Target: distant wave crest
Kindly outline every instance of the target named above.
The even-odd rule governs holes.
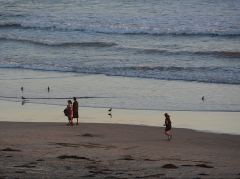
[[[175,29],[166,31],[156,28],[158,29],[153,29],[149,27],[140,28],[136,28],[125,26],[116,27],[113,25],[108,25],[110,26],[104,25],[105,26],[97,25],[92,25],[80,27],[78,26],[68,26],[50,25],[46,25],[26,24],[10,22],[6,22],[4,23],[0,23],[0,28],[21,29],[43,30],[50,31],[71,31],[90,32],[108,34],[116,34],[137,35],[151,35],[162,36],[166,35],[179,36],[221,36],[232,37],[236,37],[240,36],[240,31],[238,32],[234,32],[212,31],[184,31]]]
[[[59,46],[57,47],[66,46],[74,46],[91,47],[109,47],[117,45],[116,43],[110,42],[93,41],[93,42],[62,42],[46,41],[42,40],[24,39],[18,38],[0,37],[0,40],[17,41],[22,42],[35,44],[39,45],[54,46]]]
[[[156,54],[177,55],[212,55],[221,57],[236,58],[240,58],[240,51],[176,51],[178,50],[172,51],[160,49],[150,49],[142,48],[122,47],[117,45],[119,44],[112,42],[93,41],[85,42],[59,42],[43,40],[21,38],[13,37],[0,37],[0,42],[1,40],[12,41],[27,43],[30,43],[40,45],[56,47],[78,46],[85,47],[111,47],[116,46],[121,50],[126,50],[133,51],[137,53],[150,54]]]
[[[199,51],[173,51],[158,49],[149,49],[131,48],[125,48],[127,49],[135,51],[139,53],[150,54],[163,54],[172,55],[170,54],[177,55],[189,55],[187,54],[196,55],[210,55],[226,57],[233,58],[239,58],[240,56],[240,51],[203,51],[205,50]]]

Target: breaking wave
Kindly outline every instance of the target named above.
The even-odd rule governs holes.
[[[240,68],[236,67],[190,67],[156,66],[141,66],[119,67],[81,67],[71,66],[65,67],[59,66],[55,67],[34,65],[20,64],[10,64],[6,65],[2,64],[0,68],[9,68],[26,69],[46,71],[70,72],[74,73],[97,74],[102,74],[112,76],[134,77],[139,78],[149,78],[163,80],[173,80],[192,81],[210,83],[235,84],[240,84]]]
[[[15,29],[43,30],[50,31],[74,31],[87,32],[94,33],[113,34],[117,34],[138,35],[151,35],[162,36],[166,35],[173,36],[213,36],[234,37],[239,37],[240,35],[240,31],[228,32],[213,30],[215,31],[207,31],[185,30],[175,29],[169,30],[164,30],[160,28],[152,28],[147,26],[139,27],[133,27],[129,24],[115,25],[110,24],[108,25],[94,24],[81,26],[77,26],[71,25],[73,26],[55,25],[44,25],[26,24],[10,22],[5,22],[7,23],[0,23],[0,29],[6,28]]]
[[[12,38],[0,37],[0,40],[16,41],[21,42],[30,43],[39,45],[54,46],[62,47],[67,46],[73,46],[90,47],[109,47],[117,45],[116,43],[110,42],[103,42],[99,41],[91,42],[58,42],[42,40],[25,39],[17,38]]]

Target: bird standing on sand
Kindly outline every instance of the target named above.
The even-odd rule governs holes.
[[[27,102],[25,100],[22,100],[21,104],[22,106]]]
[[[22,104],[21,102],[22,106],[25,104],[26,100],[26,98],[22,96],[21,98],[22,100]]]
[[[109,113],[107,114],[111,117],[109,118],[112,118],[112,112],[111,114],[112,110],[112,109],[111,107],[108,111]]]

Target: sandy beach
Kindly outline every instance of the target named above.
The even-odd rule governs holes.
[[[165,1],[121,1],[103,0],[82,1],[76,0],[66,1],[62,0],[56,1],[0,0],[0,179],[30,179],[47,178],[51,179],[80,178],[124,178],[128,179],[143,178],[221,179],[240,179],[240,32],[240,1],[216,1],[209,0]],[[171,125],[173,129],[173,139],[169,142],[163,132]],[[72,116],[79,117],[80,125],[69,126],[65,124],[71,120]],[[75,102],[72,111],[71,99]],[[68,106],[68,114],[63,112]]]
[[[240,140],[239,135],[217,134],[203,132],[199,132],[187,129],[173,129],[174,135],[173,139],[169,142],[163,134],[165,128],[157,127],[151,127],[131,125],[113,124],[82,123],[78,126],[69,127],[63,123],[0,122],[0,178],[240,178]]]

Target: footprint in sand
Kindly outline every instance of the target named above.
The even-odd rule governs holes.
[[[38,161],[46,161],[42,159],[37,159],[39,160],[35,160]]]
[[[81,145],[79,144],[65,143],[56,143],[54,144],[59,145],[65,147],[79,147]]]
[[[158,174],[146,175],[142,176],[136,177],[134,178],[160,178],[166,174],[159,173],[161,174]]]
[[[25,171],[15,171],[15,173],[28,173]]]
[[[117,148],[114,146],[108,145],[104,145],[93,143],[85,143],[81,144],[65,143],[55,143],[53,144],[65,147],[78,147],[93,148],[101,148],[107,150],[113,148]]]
[[[214,168],[214,167],[209,165],[203,164],[197,164],[194,166],[205,168]]]
[[[96,177],[96,175],[94,174],[91,174],[82,176],[83,177],[86,178],[84,177],[89,178]]]
[[[93,170],[93,169],[97,169],[97,167],[92,165],[88,166],[85,167],[85,168]]]
[[[85,133],[85,134],[80,135],[80,136],[82,136],[82,137],[103,137],[101,135],[97,135],[97,134]],[[79,136],[79,135],[78,135]]]
[[[197,175],[204,176],[208,176],[210,175],[205,173],[201,173]]]
[[[121,158],[118,160],[134,160],[134,158],[130,155],[126,155]]]
[[[177,169],[178,167],[176,165],[172,164],[166,164],[162,166],[162,168],[171,169]]]
[[[15,152],[20,152],[21,150],[9,148],[10,147],[0,150],[2,151]]]
[[[86,157],[82,157],[74,155],[63,155],[56,157],[63,160],[66,159],[73,159],[82,160],[93,161],[95,161],[91,159]]]
[[[35,168],[37,166],[29,164],[28,164],[24,164],[22,165],[18,165],[13,167],[26,168]]]
[[[84,137],[94,137],[94,135],[89,133],[86,133],[80,136]]]
[[[193,167],[195,165],[188,164],[184,164],[180,166],[187,167]]]
[[[142,160],[147,161],[155,162],[153,161],[160,161],[158,160],[146,158]]]

